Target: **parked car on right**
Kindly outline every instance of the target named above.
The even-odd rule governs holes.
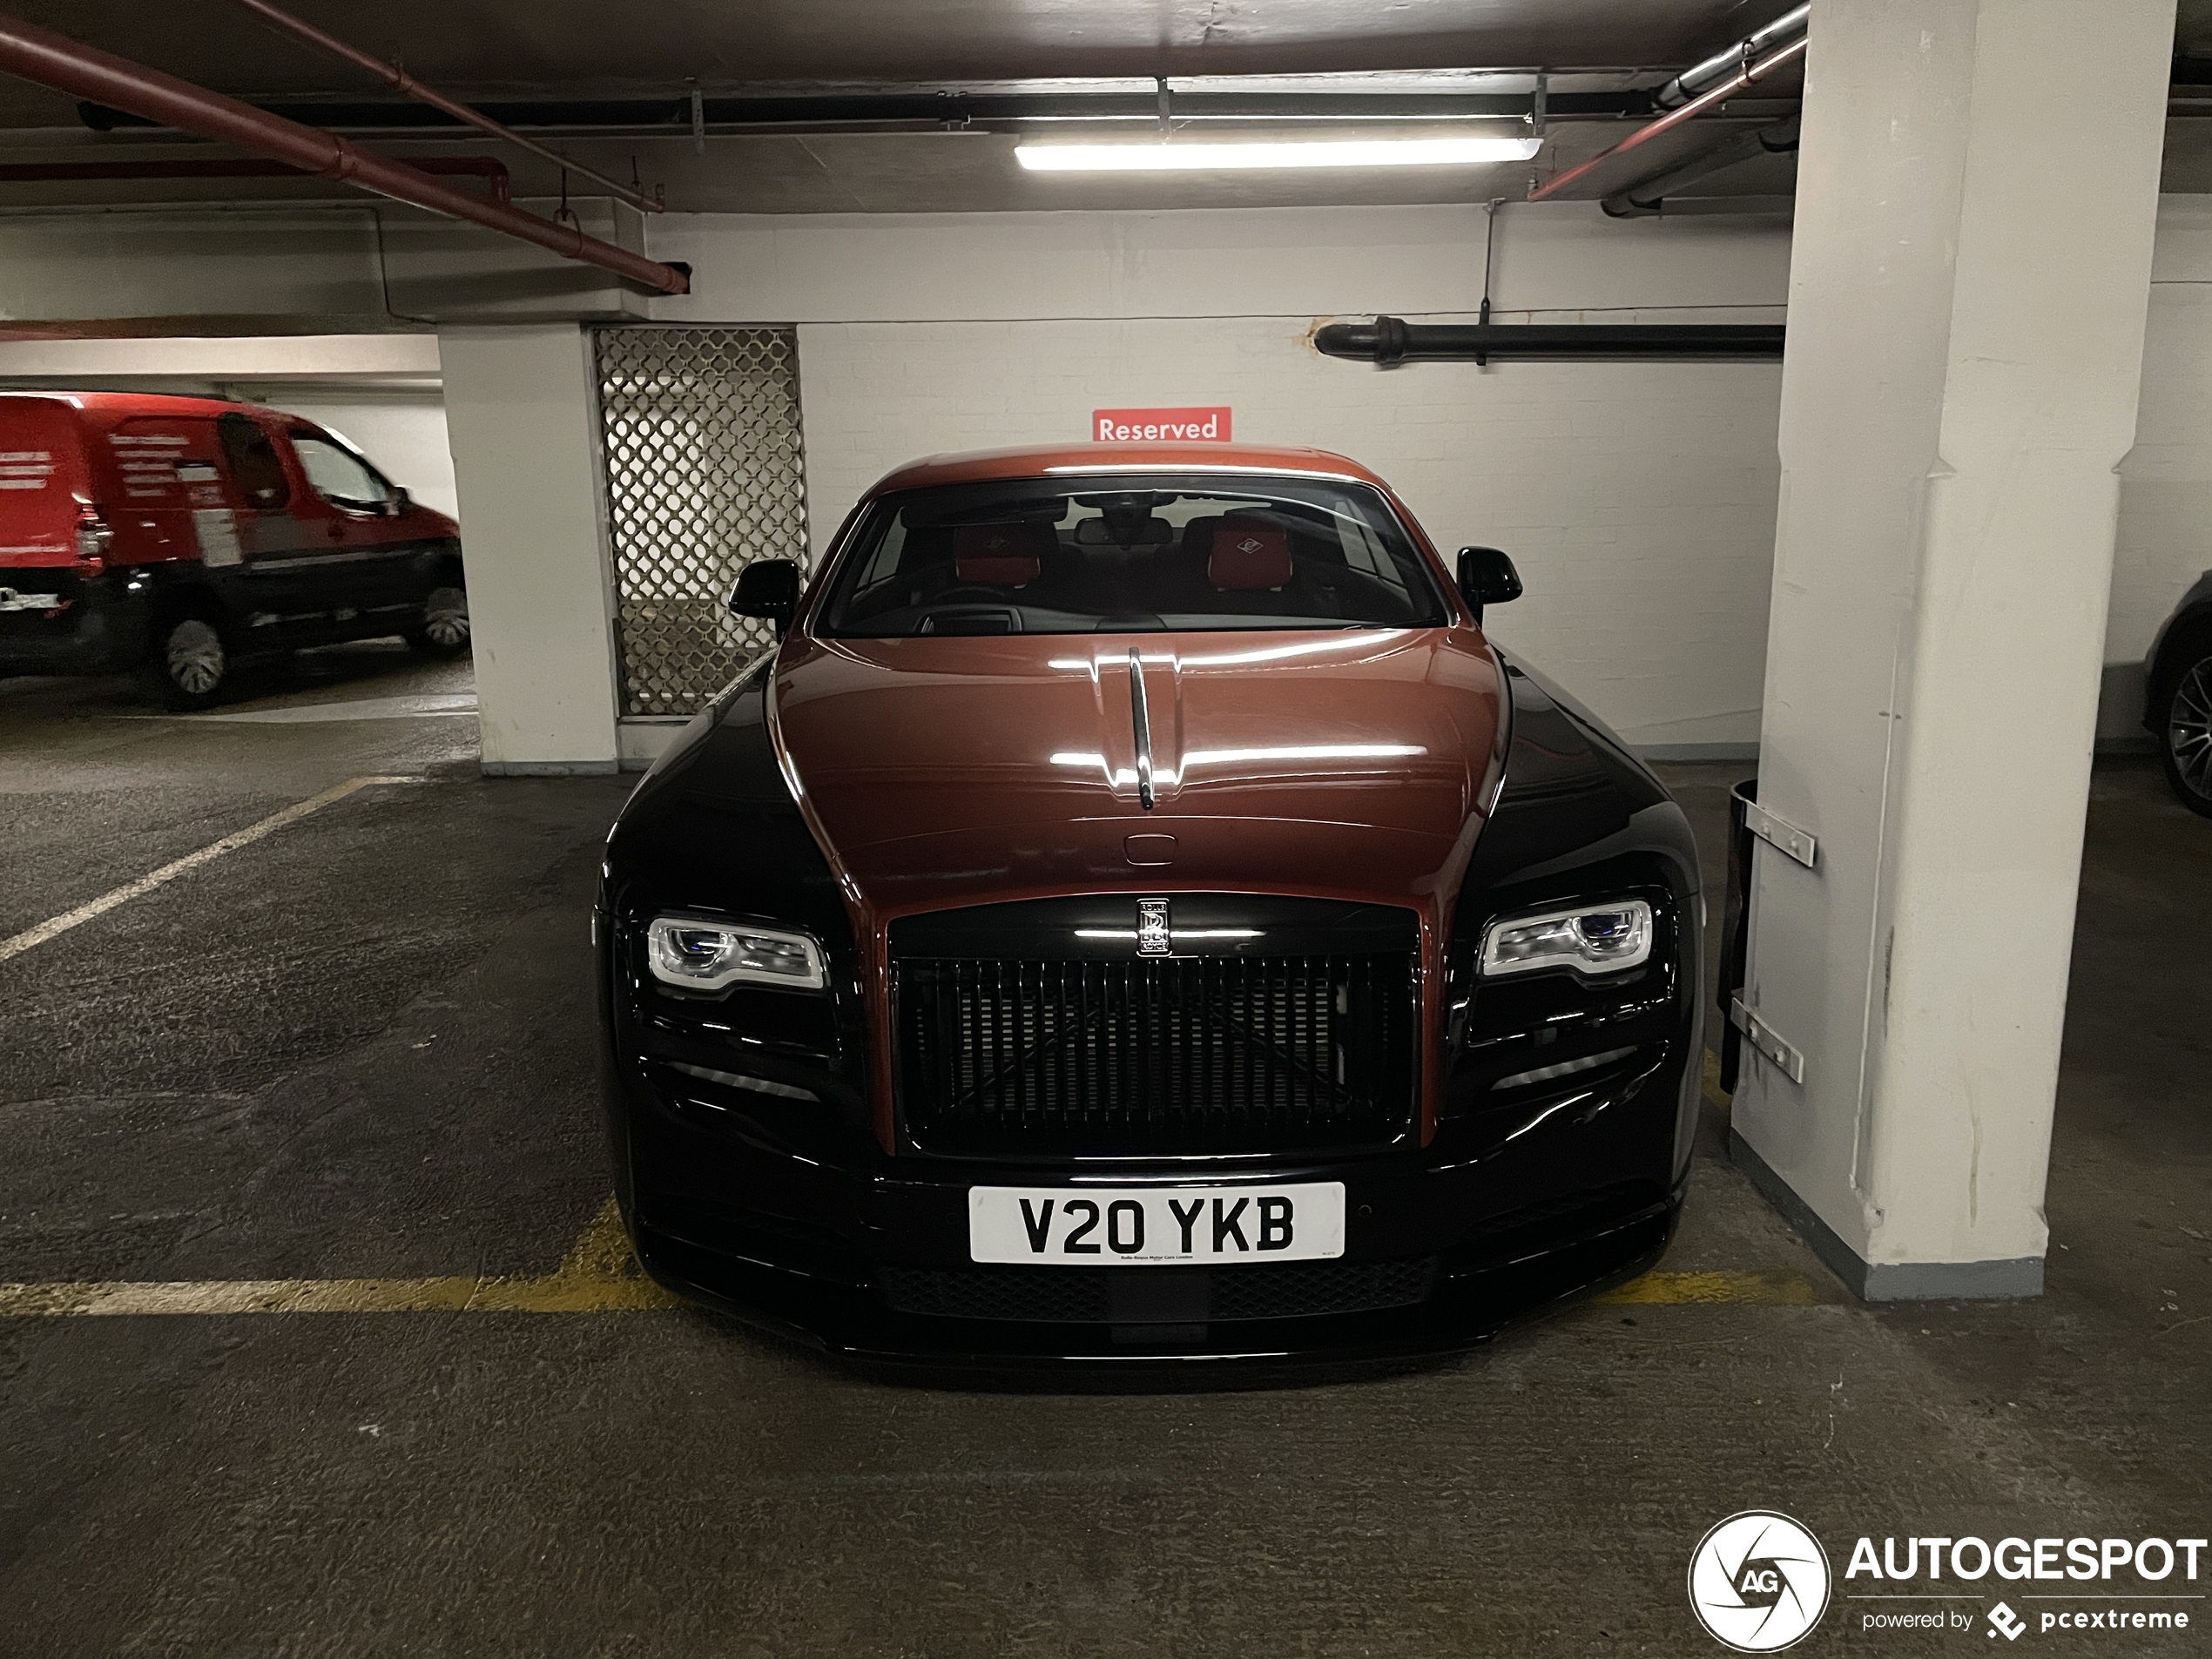
[[[2201,815],[2212,818],[2212,571],[2208,571],[2188,590],[2161,630],[2145,662],[2148,695],[2144,725],[2156,736],[2168,780],[2182,803]]]

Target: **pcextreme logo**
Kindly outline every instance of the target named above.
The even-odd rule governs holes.
[[[1794,1519],[1775,1511],[1750,1510],[1730,1516],[1708,1531],[1693,1553],[1689,1571],[1689,1595],[1693,1612],[1707,1632],[1729,1649],[1743,1653],[1773,1654],[1793,1645],[1811,1631],[1826,1608],[1831,1595],[1831,1568],[1824,1548],[1810,1531]]]

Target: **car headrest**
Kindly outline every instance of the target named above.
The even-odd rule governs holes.
[[[954,536],[954,574],[961,583],[993,586],[1022,587],[1037,579],[1044,552],[1058,548],[1054,526],[1038,520],[958,526]]]
[[[1207,577],[1217,591],[1278,589],[1289,583],[1292,577],[1292,559],[1287,533],[1280,525],[1254,516],[1235,514],[1224,516],[1213,531]]]
[[[1204,558],[1210,552],[1212,537],[1223,521],[1223,515],[1213,515],[1193,518],[1186,523],[1183,529],[1179,549],[1182,556],[1193,562]]]

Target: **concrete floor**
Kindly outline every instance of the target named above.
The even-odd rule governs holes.
[[[1746,1270],[1812,1288],[1811,1305],[1584,1305],[1461,1359],[1373,1380],[1216,1393],[996,1392],[890,1385],[696,1311],[0,1316],[0,1651],[10,1655],[1387,1655],[1711,1653],[1683,1593],[1689,1550],[1715,1521],[1750,1506],[1784,1508],[1824,1539],[1839,1577],[1858,1534],[2202,1535],[2212,1493],[2212,826],[2172,805],[2147,766],[2122,763],[2097,776],[2051,1191],[2049,1293],[2034,1302],[1869,1307],[1851,1303],[1724,1159],[1720,1110],[1703,1125],[1692,1211],[1667,1268]],[[468,674],[364,647],[270,678],[231,714],[293,709],[287,720],[146,718],[120,683],[0,681],[1,939],[352,777],[394,775],[145,894],[0,967],[0,1281],[182,1282],[545,1274],[586,1231],[608,1190],[592,1089],[585,916],[598,842],[627,779],[480,779],[470,719],[423,710],[370,720],[298,719],[297,708],[350,699],[464,698]],[[1839,1601],[1800,1651],[1986,1649],[1982,1635],[1864,1635],[1857,1603]],[[1730,766],[1669,769],[1716,851]],[[2197,1631],[2145,1651],[2201,1651]]]

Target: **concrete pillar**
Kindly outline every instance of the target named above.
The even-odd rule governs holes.
[[[446,329],[438,336],[467,568],[484,773],[514,775],[610,772],[617,769],[617,672],[597,446],[590,334],[573,324]]]
[[[2133,443],[2175,0],[1813,0],[1779,435],[1783,463],[1760,768],[1760,804],[1818,839],[1813,868],[1757,847],[1748,1001],[1777,1038],[1802,1052],[1803,1082],[1749,1050],[1732,1114],[1737,1158],[1857,1291],[1874,1298],[2036,1294],[2047,1238],[2042,1207],[2115,523],[2118,465]]]

